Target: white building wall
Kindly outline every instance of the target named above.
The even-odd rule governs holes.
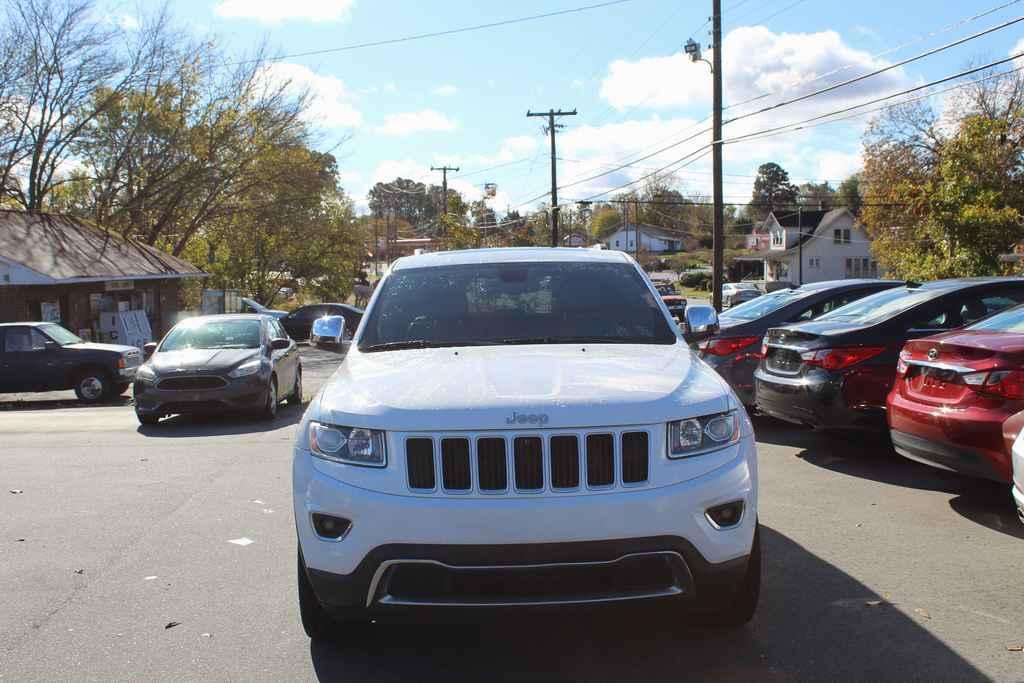
[[[853,222],[852,217],[847,216],[834,221],[805,242],[801,254],[795,250],[791,253],[774,257],[769,253],[766,260],[777,262],[786,262],[789,266],[789,274],[788,281],[798,285],[800,280],[799,256],[803,258],[803,283],[863,277],[884,276],[880,269],[872,272],[871,265],[875,260],[870,249],[870,241],[864,229]],[[834,233],[836,229],[850,231],[850,243],[836,243]],[[854,266],[848,273],[847,259],[855,259]],[[867,260],[867,269],[863,266]]]

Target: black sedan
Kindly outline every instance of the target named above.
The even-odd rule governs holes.
[[[243,314],[198,317],[185,320],[174,327],[159,344],[147,345],[148,359],[135,373],[134,394],[137,419],[144,425],[153,425],[166,415],[188,413],[253,412],[267,419],[275,418],[282,396],[291,403],[302,404],[302,370],[297,346],[277,320],[268,316]]]
[[[995,312],[1024,301],[1024,278],[978,278],[934,281],[923,285],[914,283],[880,292],[832,311],[813,321],[772,329],[765,335],[764,356],[755,374],[756,406],[761,412],[791,422],[827,429],[886,429],[885,414],[886,397],[894,381],[899,353],[906,341],[963,326]]]
[[[901,285],[900,281],[870,279],[858,279],[809,283],[794,289],[783,289],[762,296],[724,311],[719,318],[720,332],[700,345],[699,350],[701,357],[728,381],[744,405],[754,406],[754,373],[760,361],[763,336],[768,329],[789,323],[811,320],[839,307],[874,293]]]
[[[307,341],[310,337],[311,329],[315,320],[322,317],[339,315],[345,318],[346,332],[351,339],[361,320],[363,313],[362,309],[347,304],[331,303],[321,303],[302,306],[296,309],[280,320],[290,337],[297,341]]]

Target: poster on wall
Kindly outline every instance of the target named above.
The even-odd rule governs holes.
[[[44,322],[49,322],[56,323],[61,320],[60,307],[58,302],[41,302],[40,306],[41,314],[41,320]]]

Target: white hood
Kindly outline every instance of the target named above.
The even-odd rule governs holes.
[[[563,428],[648,424],[729,410],[729,390],[718,374],[696,359],[684,343],[672,345],[543,345],[446,348],[360,353],[354,347],[319,396],[319,418],[336,424],[404,431]],[[534,416],[534,422],[513,424],[518,415]]]

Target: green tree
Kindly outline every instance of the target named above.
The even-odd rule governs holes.
[[[974,114],[963,118],[953,135],[941,141],[934,154],[920,155],[900,140],[885,140],[868,147],[864,175],[880,204],[863,208],[862,217],[874,239],[873,249],[880,262],[896,277],[915,279],[993,275],[1003,270],[998,257],[1024,236],[1024,158],[1008,134],[1013,123]],[[897,163],[904,173],[893,174]]]
[[[830,210],[836,205],[837,199],[837,193],[836,189],[832,187],[828,181],[820,183],[807,182],[799,186],[798,204],[806,208],[825,210]]]
[[[778,208],[793,206],[797,202],[798,188],[790,182],[789,175],[780,165],[770,162],[760,166],[755,179],[751,199],[751,204],[747,207],[746,216],[752,221],[761,221],[770,213]]]
[[[853,174],[842,182],[838,188],[836,200],[836,205],[846,207],[856,216],[860,214],[861,206],[863,202],[860,185],[860,178],[859,174]]]

